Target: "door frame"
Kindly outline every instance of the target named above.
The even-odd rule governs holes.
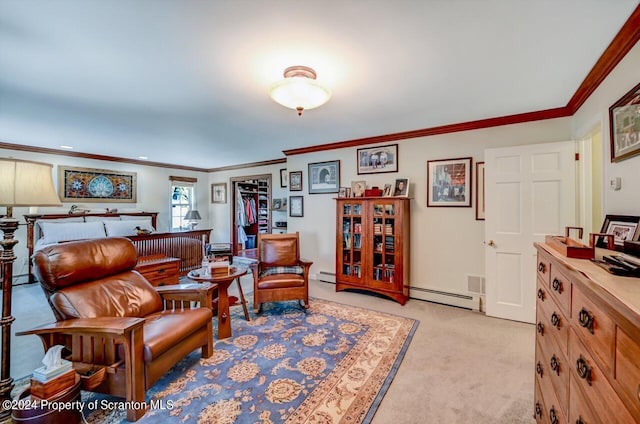
[[[272,221],[271,212],[272,184],[272,174],[257,174],[254,175],[231,177],[230,176],[229,185],[231,192],[230,200],[231,198],[230,228],[233,256],[238,255],[238,234],[236,225],[237,217],[237,195],[236,184],[239,182],[243,182],[249,180],[255,180],[266,179],[268,184],[268,195],[269,213],[268,218],[270,225]]]

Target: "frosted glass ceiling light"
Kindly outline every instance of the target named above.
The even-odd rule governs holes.
[[[316,81],[316,72],[311,68],[303,66],[293,66],[285,69],[284,74],[284,79],[274,84],[270,90],[270,95],[274,101],[288,108],[297,110],[299,116],[302,115],[303,110],[316,108],[327,102],[331,96],[331,91]]]

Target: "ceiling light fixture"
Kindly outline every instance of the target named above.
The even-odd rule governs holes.
[[[316,81],[316,72],[311,68],[304,66],[292,66],[285,69],[284,74],[284,79],[274,84],[270,90],[270,95],[273,100],[285,107],[297,110],[299,116],[302,115],[303,110],[312,109],[320,106],[327,102],[331,96],[331,91]]]

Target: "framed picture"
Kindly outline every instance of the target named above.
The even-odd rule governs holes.
[[[394,144],[392,145],[380,146],[358,149],[357,150],[357,171],[358,175],[363,174],[383,173],[392,172],[398,172],[398,144]]]
[[[327,193],[338,193],[340,184],[340,160],[312,163],[308,164],[309,194]]]
[[[484,192],[485,184],[485,167],[484,162],[476,162],[476,202],[476,220],[485,220],[485,190]]]
[[[353,195],[353,197],[364,197],[366,188],[366,181],[352,181],[351,184],[351,192]]]
[[[385,184],[384,186],[383,193],[383,197],[388,197],[393,196],[394,192],[393,185],[391,184]]]
[[[112,171],[100,169],[59,166],[58,184],[59,186],[59,197],[62,202],[96,202],[105,203],[109,202],[126,203],[137,203],[137,174],[133,172]]]
[[[614,245],[617,250],[622,250],[625,241],[636,241],[640,240],[640,217],[636,216],[618,215],[606,215],[603,225],[600,232],[602,233],[614,235]],[[601,236],[596,243],[596,247],[606,247],[606,241]]]
[[[347,191],[348,189],[350,194],[350,189],[346,187],[341,187],[339,188],[338,197],[341,198],[350,197],[347,195]]]
[[[471,156],[466,158],[462,158],[438,160],[432,160],[427,162],[427,207],[471,207],[472,185],[472,177],[471,172],[472,160]]]
[[[303,196],[290,196],[289,199],[289,205],[290,203],[289,212],[289,216],[292,217],[303,217]]]
[[[211,195],[212,203],[227,203],[227,183],[215,183],[211,185]]]
[[[282,207],[282,202],[280,198],[274,198],[273,200],[272,209],[275,210],[280,210]]]
[[[640,84],[638,84],[613,105],[609,109],[611,162],[617,162],[631,157],[640,154]]]
[[[291,171],[289,174],[289,185],[290,191],[302,191],[303,188],[302,183],[302,171]]]
[[[409,179],[407,178],[399,178],[401,179],[396,179],[395,182],[393,190],[393,196],[406,197],[408,196],[409,186]]]
[[[287,170],[285,169],[280,169],[280,184],[281,188],[286,188],[288,185],[288,177]]]

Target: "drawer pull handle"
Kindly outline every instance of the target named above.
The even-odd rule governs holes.
[[[579,416],[575,423],[576,424],[585,424],[583,420],[582,420],[580,416]]]
[[[583,359],[582,354],[577,361],[576,363],[578,376],[583,379],[585,379],[590,386],[592,385],[591,380],[591,369],[584,358]]]
[[[166,269],[160,269],[156,271],[158,272],[156,273],[161,274],[166,272]]]
[[[542,262],[540,262],[538,266],[538,271],[542,272],[543,273],[544,273],[546,269],[546,265]]]
[[[538,289],[537,296],[540,300],[544,301],[545,297],[545,294],[543,290],[542,289]]]
[[[594,319],[593,315],[588,312],[585,308],[582,308],[580,312],[579,313],[579,323],[582,327],[588,329],[593,335],[594,331]]]
[[[554,407],[552,407],[549,412],[549,418],[551,423],[554,424],[558,424],[559,422],[559,420],[556,411]]]
[[[540,362],[538,362],[536,366],[536,372],[542,379],[543,375],[543,370],[542,366]]]
[[[540,322],[538,322],[536,328],[537,326],[537,331],[540,335],[544,335],[544,325]],[[640,386],[639,389],[640,391]]]
[[[640,385],[638,385],[637,391],[637,395],[640,400]]]
[[[557,375],[561,374],[560,373],[560,365],[557,358],[554,353],[554,355],[552,355],[550,362],[551,369],[556,372]]]
[[[551,321],[552,325],[558,329],[559,331],[560,327],[560,317],[554,312],[553,314],[552,312]]]
[[[539,417],[537,418],[542,418],[542,408],[539,402],[536,402],[535,407],[535,411],[534,418]]]
[[[552,285],[553,289],[560,294],[563,292],[563,283],[559,280],[556,278],[553,279]]]

